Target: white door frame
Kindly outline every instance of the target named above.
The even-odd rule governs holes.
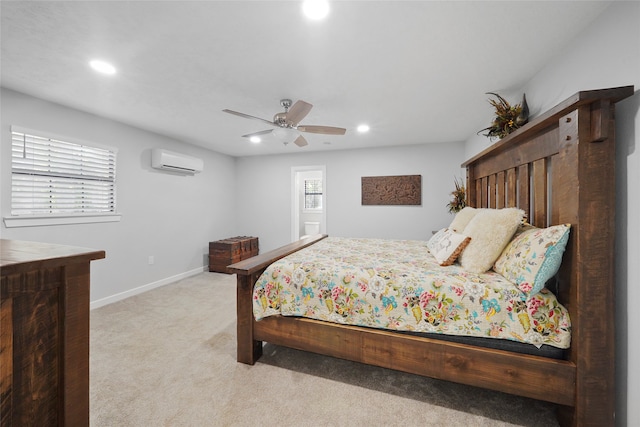
[[[295,241],[299,239],[300,221],[300,207],[299,187],[301,184],[299,181],[299,172],[316,171],[320,171],[322,176],[323,186],[323,208],[321,216],[320,233],[326,233],[327,192],[326,177],[326,165],[317,165],[315,166],[292,166],[291,171],[291,241]]]

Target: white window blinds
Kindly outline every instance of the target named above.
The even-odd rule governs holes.
[[[16,216],[25,215],[65,215],[102,214],[115,213],[115,187],[116,153],[112,150],[84,145],[35,135],[12,128],[12,191],[11,214]]]

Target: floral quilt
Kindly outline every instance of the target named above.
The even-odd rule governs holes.
[[[366,239],[329,237],[309,247],[294,253],[270,265],[256,283],[253,293],[253,310],[256,320],[273,315],[300,316],[338,323],[396,330],[508,339],[540,346],[544,344],[560,348],[568,348],[570,344],[570,319],[567,311],[547,289],[529,298],[511,282],[495,272],[477,274],[467,272],[457,264],[442,267],[429,252],[425,241]]]

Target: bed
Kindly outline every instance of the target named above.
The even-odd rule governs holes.
[[[497,209],[516,207],[524,211],[530,223],[539,228],[570,223],[571,231],[556,280],[555,296],[568,312],[571,323],[571,345],[556,358],[439,339],[423,334],[412,334],[301,317],[274,315],[256,321],[254,314],[254,288],[262,273],[273,263],[325,239],[325,235],[312,236],[230,266],[230,270],[237,274],[237,361],[253,365],[261,355],[263,341],[275,344],[373,365],[551,402],[557,405],[558,421],[565,426],[599,426],[614,425],[615,407],[615,361],[614,288],[615,183],[615,103],[633,94],[633,85],[577,93],[464,163],[467,173],[467,201],[470,206]]]

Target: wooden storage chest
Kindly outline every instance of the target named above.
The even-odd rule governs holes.
[[[249,236],[238,236],[215,241],[209,243],[209,271],[214,272],[218,272],[230,274],[231,273],[227,268],[227,266],[254,256],[258,254],[259,250],[258,238]]]

